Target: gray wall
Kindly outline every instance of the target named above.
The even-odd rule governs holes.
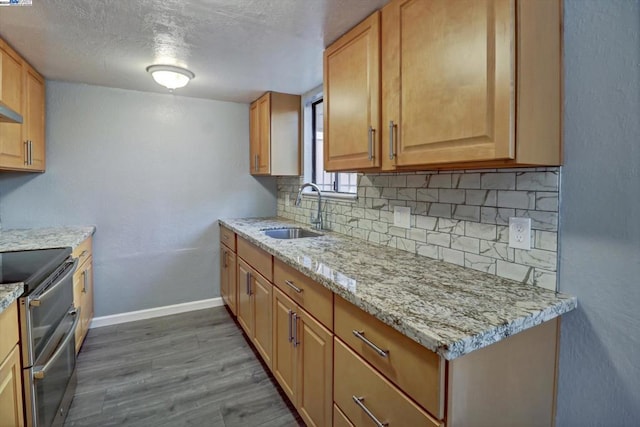
[[[578,296],[580,309],[563,317],[561,341],[557,426],[640,426],[640,172],[640,2],[632,0],[599,1],[565,0],[565,166],[562,172],[560,243],[560,290]]]
[[[43,174],[0,174],[0,216],[3,228],[93,224],[97,226],[94,245],[95,283],[95,315],[99,316],[210,298],[219,296],[218,227],[216,220],[221,217],[234,217],[274,215],[276,210],[276,184],[273,178],[255,179],[248,174],[248,105],[57,82],[47,82],[47,171]]]

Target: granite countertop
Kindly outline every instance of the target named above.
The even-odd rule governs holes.
[[[322,237],[287,240],[274,239],[262,234],[261,229],[289,226],[308,227],[289,220],[278,218],[251,218],[247,219],[220,219],[221,224],[320,283],[345,299],[417,342],[448,360],[452,360],[566,313],[577,307],[577,299],[572,296],[529,285],[395,249],[376,245],[337,233],[325,231]]]
[[[74,248],[87,238],[95,233],[95,227],[91,226],[86,226],[82,227],[59,227],[28,229],[16,229],[0,230],[0,252],[54,248],[59,247],[70,247]],[[0,285],[0,313],[2,312],[23,293],[23,283],[8,284]]]

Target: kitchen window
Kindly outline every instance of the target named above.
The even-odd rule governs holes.
[[[311,110],[311,155],[312,157],[311,162],[312,170],[311,181],[317,185],[323,193],[329,193],[329,196],[334,195],[351,195],[355,196],[357,193],[357,173],[343,173],[327,172],[324,170],[323,141],[324,106],[322,97],[316,97],[310,104]]]

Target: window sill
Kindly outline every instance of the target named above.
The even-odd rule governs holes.
[[[337,200],[347,202],[356,202],[358,198],[357,194],[342,193],[330,192],[321,192],[322,198],[326,200]],[[302,195],[304,199],[305,198],[313,199],[317,199],[317,193],[312,190],[308,191],[303,191]]]

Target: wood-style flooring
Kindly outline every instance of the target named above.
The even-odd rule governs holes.
[[[275,381],[246,340],[241,330],[224,307],[210,309],[90,330],[79,356],[77,366],[78,384],[74,399],[64,426],[138,426],[142,427],[197,426],[245,427],[258,426],[272,427],[304,425],[281,392]]]

